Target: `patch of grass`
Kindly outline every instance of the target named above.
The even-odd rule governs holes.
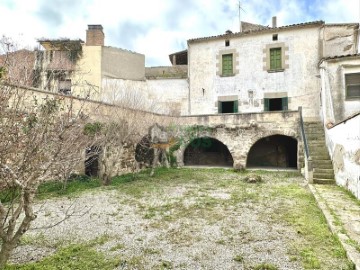
[[[290,203],[285,203],[276,209],[272,217],[279,221],[285,220],[292,226],[301,237],[296,240],[293,247],[296,251],[292,255],[299,254],[302,263],[305,269],[333,269],[336,263],[341,264],[342,259],[344,263],[346,259],[346,254],[338,238],[329,231],[326,220],[321,211],[317,206],[315,199],[309,191],[296,184],[289,184],[285,186],[278,186],[273,188],[271,196],[280,196]],[[332,261],[327,258],[334,258]],[[338,263],[335,259],[339,259]]]
[[[121,243],[120,243],[118,244],[117,244],[109,249],[111,250],[109,251],[115,251],[125,249],[125,245]]]
[[[100,180],[95,178],[89,178],[86,182],[82,178],[74,179],[65,183],[59,181],[42,183],[39,187],[37,193],[37,199],[46,199],[54,197],[58,197],[74,195],[78,194],[87,190],[97,188],[101,186]]]
[[[91,245],[83,244],[79,244],[75,245],[71,245],[67,247],[61,249],[53,255],[45,258],[45,259],[35,263],[31,263],[19,265],[9,265],[4,269],[9,270],[55,270],[62,269],[66,270],[79,269],[91,269],[112,270],[119,265],[119,260],[115,258],[106,258],[104,254],[98,252],[91,247]]]
[[[359,252],[360,252],[360,244],[356,241],[352,239],[348,239],[346,242],[352,246]]]
[[[244,257],[241,255],[236,255],[233,259],[234,261],[239,262],[243,262],[244,261]]]
[[[278,267],[272,264],[264,263],[257,265],[254,267],[254,270],[278,270]]]

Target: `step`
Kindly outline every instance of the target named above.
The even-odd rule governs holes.
[[[313,161],[320,160],[330,160],[330,158],[328,154],[327,153],[325,154],[311,153],[310,151],[310,155]]]
[[[335,180],[333,178],[332,180],[328,179],[314,178],[313,177],[313,182],[316,184],[335,184]]]
[[[313,175],[314,178],[321,179],[329,179],[333,180],[334,178],[334,172],[326,173],[320,173],[314,172]]]
[[[313,168],[324,169],[333,169],[333,165],[331,164],[316,164],[314,161],[313,166]]]

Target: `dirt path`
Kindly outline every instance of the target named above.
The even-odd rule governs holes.
[[[303,177],[279,173],[266,173],[262,176],[266,182],[259,184],[249,184],[242,181],[243,176],[232,172],[221,173],[204,170],[187,170],[183,173],[174,173],[166,175],[159,180],[153,179],[134,181],[112,189],[99,189],[71,198],[61,198],[38,202],[38,216],[31,230],[25,237],[12,258],[12,262],[21,263],[38,260],[55,252],[58,247],[71,243],[86,242],[98,237],[103,239],[96,249],[112,257],[120,257],[120,262],[118,269],[253,269],[263,263],[282,269],[312,269],[305,266],[320,262],[320,269],[346,269],[348,261],[343,257],[327,259],[333,254],[320,251],[322,247],[312,246],[312,238],[307,236],[307,227],[309,222],[298,217],[308,210],[309,205],[317,210],[310,194],[304,187]],[[72,217],[54,227],[45,228],[63,219],[67,213],[75,213]],[[325,248],[329,243],[323,242]]]

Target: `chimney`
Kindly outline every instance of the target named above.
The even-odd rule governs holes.
[[[104,40],[105,36],[103,32],[103,28],[102,25],[88,25],[88,29],[86,32],[86,45],[89,46],[104,46]]]
[[[272,18],[272,28],[276,28],[277,26],[277,18],[278,17],[274,16]]]

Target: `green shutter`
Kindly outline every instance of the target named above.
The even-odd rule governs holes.
[[[269,99],[268,98],[264,98],[264,111],[269,111]]]
[[[288,110],[288,97],[283,97],[282,100],[282,110]]]
[[[218,101],[218,113],[222,113],[222,102],[220,101]]]
[[[281,53],[281,48],[272,48],[274,49],[270,49],[270,69],[273,70],[280,69],[282,68]]]
[[[222,75],[226,76],[233,75],[233,55],[231,54],[225,54],[223,55],[222,56]]]
[[[234,113],[238,113],[238,100],[235,100],[234,103],[234,110],[233,108]]]

